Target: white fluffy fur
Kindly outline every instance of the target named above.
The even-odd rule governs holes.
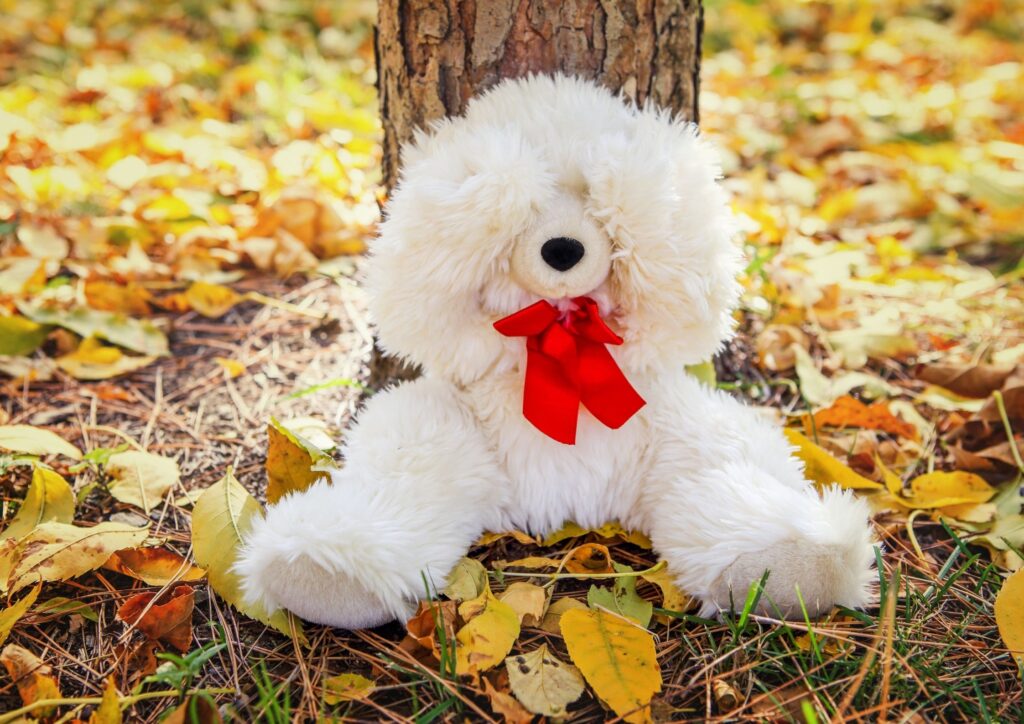
[[[648,533],[684,589],[703,600],[706,614],[744,599],[749,583],[771,570],[762,610],[794,615],[801,599],[812,613],[865,604],[873,552],[866,505],[835,489],[820,495],[808,484],[781,431],[746,406],[687,377],[682,367],[709,358],[731,332],[740,261],[714,155],[692,127],[652,108],[635,109],[594,85],[567,77],[534,77],[504,83],[470,104],[465,117],[438,122],[405,150],[403,174],[374,247],[368,285],[381,341],[387,350],[424,366],[424,378],[373,396],[346,439],[344,469],[331,481],[280,501],[255,525],[237,565],[248,599],[290,609],[306,619],[353,629],[405,616],[424,591],[424,575],[438,585],[481,531],[520,528],[543,534],[570,520],[586,526],[617,520]],[[561,445],[534,429],[521,415],[526,344],[493,331],[493,322],[543,297],[559,305],[585,292],[597,300],[608,323],[626,339],[612,354],[649,404],[620,429],[610,430],[581,409],[576,446]],[[550,236],[573,236],[587,247],[583,263],[559,275],[538,260],[539,245]]]

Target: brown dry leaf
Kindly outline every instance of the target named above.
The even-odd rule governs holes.
[[[502,721],[506,724],[528,724],[533,721],[534,715],[528,711],[510,694],[494,686],[488,679],[483,678],[483,690],[489,701],[493,712],[501,717]]]
[[[441,656],[440,646],[437,637],[438,624],[442,626],[444,633],[445,640],[450,642],[455,638],[456,605],[454,601],[433,602],[429,601],[421,601],[416,612],[406,625],[408,634],[418,645],[430,651],[436,660],[440,660]]]
[[[194,607],[194,590],[189,585],[178,585],[158,597],[153,593],[140,593],[131,597],[121,605],[117,612],[117,619],[134,626],[152,640],[164,642],[184,653],[190,647],[192,639],[192,615]]]
[[[17,688],[23,704],[28,705],[41,701],[62,698],[56,681],[51,675],[52,668],[27,649],[14,644],[8,644],[0,654],[0,659]],[[33,711],[37,716],[47,717],[53,710],[52,706]]]
[[[1005,381],[1014,371],[1014,367],[982,364],[972,365],[933,364],[918,366],[915,371],[916,379],[940,386],[962,396],[972,398],[987,398],[993,391],[1001,389]]]
[[[595,543],[588,543],[580,546],[572,550],[565,561],[565,570],[570,573],[581,574],[606,574],[615,572],[608,547],[604,545]]]
[[[547,606],[549,592],[545,589],[532,583],[522,582],[513,582],[499,595],[499,600],[509,605],[515,612],[522,626],[537,626],[542,619]]]
[[[284,427],[273,418],[267,427],[268,439],[268,449],[266,463],[268,479],[266,495],[268,503],[272,504],[288,493],[302,491],[318,480],[330,478],[326,472],[311,469],[317,463],[332,463],[331,458],[315,448],[312,444],[305,443],[296,435]]]
[[[208,695],[196,694],[191,696],[183,703],[174,709],[162,720],[162,724],[221,724],[222,718],[213,700]]]
[[[828,408],[814,413],[813,417],[815,426],[853,427],[878,430],[919,442],[920,436],[913,425],[895,416],[890,410],[887,402],[880,401],[867,405],[851,396],[841,396]],[[810,427],[810,416],[804,415],[805,428]]]
[[[808,346],[807,336],[798,328],[792,325],[780,324],[771,324],[766,327],[763,332],[757,336],[756,345],[759,366],[770,371],[783,372],[792,369],[796,363],[796,352],[792,349],[793,345],[797,345],[806,350]]]
[[[742,697],[733,685],[725,679],[717,677],[712,680],[712,689],[719,712],[723,713],[727,713],[734,709],[742,699]]]
[[[152,586],[164,586],[177,581],[187,582],[200,580],[206,575],[204,570],[192,564],[180,555],[166,548],[160,547],[141,547],[122,550],[115,553],[103,564],[103,568],[118,572],[146,583]]]
[[[125,680],[131,685],[156,672],[158,664],[155,653],[159,643],[147,639],[136,645],[120,644],[115,645],[114,650],[116,660],[120,663],[118,668]]]

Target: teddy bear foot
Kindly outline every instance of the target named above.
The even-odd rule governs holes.
[[[871,587],[873,579],[874,545],[869,527],[865,524],[866,504],[838,491],[828,491],[820,504],[817,519],[800,535],[781,540],[758,551],[741,554],[718,576],[702,609],[703,615],[713,615],[722,610],[742,608],[752,583],[759,580],[768,571],[768,578],[756,609],[763,616],[802,619],[805,611],[810,618],[825,615],[837,604],[850,608],[862,608],[871,602]]]

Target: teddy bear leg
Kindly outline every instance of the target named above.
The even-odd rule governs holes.
[[[832,488],[820,494],[808,484],[800,487],[784,484],[755,465],[734,462],[702,473],[670,487],[675,493],[652,506],[652,542],[677,576],[682,588],[703,601],[702,615],[712,615],[721,610],[742,608],[752,583],[769,573],[757,610],[762,615],[801,618],[805,609],[811,617],[827,613],[835,603],[856,609],[868,604],[874,551],[867,504],[847,491]]]
[[[286,608],[306,620],[350,629],[365,628],[409,616],[418,600],[443,587],[447,574],[494,516],[508,487],[472,418],[457,403],[453,391],[444,384],[423,379],[374,396],[348,435],[344,469],[304,491],[285,496],[251,527],[236,565],[246,599],[271,609]]]

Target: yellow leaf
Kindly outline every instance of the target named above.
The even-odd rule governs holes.
[[[488,670],[499,664],[510,651],[520,632],[519,618],[514,610],[507,604],[500,601],[487,589],[480,597],[463,603],[459,609],[460,615],[470,620],[457,632],[456,671],[461,676]]]
[[[649,549],[652,545],[648,537],[642,533],[626,530],[617,522],[609,522],[597,528],[584,528],[569,520],[561,529],[543,538],[542,546],[552,546],[566,539],[580,537],[593,532],[603,538],[614,538],[618,537],[627,542]]]
[[[41,590],[42,582],[38,582],[32,590],[16,603],[9,606],[0,613],[0,646],[4,643],[15,625],[29,608],[32,606]]]
[[[665,566],[652,572],[646,573],[641,576],[642,579],[657,586],[661,590],[663,598],[661,608],[672,611],[684,612],[691,606],[692,598],[676,586],[674,576]]]
[[[80,380],[98,380],[107,379],[140,369],[152,363],[157,358],[153,356],[131,356],[123,354],[117,347],[103,345],[97,336],[85,338],[75,351],[57,358],[55,363],[69,375]]]
[[[58,473],[37,464],[33,472],[32,480],[21,506],[10,523],[0,535],[0,541],[8,539],[19,540],[36,528],[40,523],[51,522],[71,523],[75,508],[75,496],[69,484]]]
[[[359,674],[351,673],[346,673],[324,679],[324,700],[327,704],[332,705],[345,701],[358,701],[368,698],[376,688],[373,681]]]
[[[314,448],[311,444],[306,444],[296,435],[272,419],[267,428],[269,441],[266,465],[268,480],[266,496],[268,503],[272,504],[288,493],[305,490],[317,480],[329,477],[326,472],[311,469],[315,463],[330,461],[330,458]]]
[[[44,581],[64,580],[76,577],[101,566],[116,551],[141,544],[148,535],[148,528],[141,528],[113,522],[104,522],[88,528],[49,521],[38,526],[20,541],[13,552],[13,562],[9,579],[9,586],[12,593],[40,579]]]
[[[109,492],[117,500],[140,507],[148,514],[152,509],[162,502],[168,491],[178,483],[180,474],[177,463],[170,458],[141,451],[134,450],[112,454],[105,465],[105,472],[111,479],[108,485]]]
[[[793,454],[804,463],[806,477],[820,487],[837,484],[846,489],[876,490],[883,488],[880,484],[863,477],[835,458],[796,430],[787,428],[784,432],[789,442],[797,448]]]
[[[579,670],[558,660],[553,654],[549,652],[546,645],[542,645],[530,653],[506,658],[505,662],[508,673],[510,686],[517,699],[531,712],[550,717],[565,717],[567,705],[579,699],[586,687]]]
[[[23,315],[40,324],[50,324],[66,328],[84,338],[95,336],[117,345],[144,355],[165,356],[169,354],[168,341],[165,334],[150,321],[132,318],[120,313],[99,310],[83,307],[68,309],[51,308],[38,303],[19,302],[15,305]]]
[[[567,597],[558,599],[551,603],[548,608],[540,625],[541,629],[549,633],[556,634],[560,634],[560,621],[562,616],[569,610],[578,609],[587,610],[587,605],[576,599]]]
[[[92,712],[89,720],[89,724],[121,724],[122,718],[119,696],[115,685],[113,676],[109,676],[106,680],[103,692],[101,704]]]
[[[509,585],[503,593],[499,596],[499,600],[508,605],[514,610],[521,625],[536,626],[542,620],[548,601],[548,595],[546,590],[534,584],[525,582],[514,582]]]
[[[218,357],[214,357],[214,361],[223,368],[230,378],[234,379],[245,373],[246,367],[243,363],[233,359],[216,356]]]
[[[472,558],[464,557],[456,564],[448,575],[443,593],[449,598],[456,601],[463,601],[478,598],[488,587],[487,571],[480,562]]]
[[[69,254],[69,245],[66,239],[60,236],[52,227],[31,223],[20,225],[17,231],[17,237],[23,248],[34,258],[62,260]]]
[[[977,474],[960,471],[952,472],[932,472],[916,477],[910,484],[910,496],[897,498],[901,504],[912,508],[931,509],[968,503],[985,503],[997,492],[986,481]]]
[[[30,705],[36,702],[62,698],[55,680],[51,675],[51,668],[28,650],[14,644],[8,644],[0,654],[0,659],[18,690],[20,697],[25,705]],[[44,707],[33,711],[34,715],[46,718],[53,711],[53,707]]]
[[[995,600],[994,608],[995,618],[1000,635],[1008,650],[1020,663],[1024,665],[1024,569],[1015,572],[1005,581]]]
[[[85,283],[84,292],[87,303],[92,308],[102,310],[140,316],[151,314],[149,303],[152,297],[146,288],[134,282],[123,284],[100,280],[93,280]]]
[[[223,285],[210,283],[202,281],[197,281],[192,283],[185,293],[185,297],[190,307],[203,316],[209,318],[218,318],[224,315],[240,301],[244,298],[232,289]]]
[[[650,703],[653,695],[661,690],[661,674],[657,660],[653,636],[649,632],[626,619],[607,612],[588,609],[570,609],[561,616],[560,628],[571,658],[599,698],[627,722],[651,722]]]
[[[50,327],[38,324],[21,316],[12,316],[0,315],[0,355],[15,356],[22,356],[29,355],[42,345],[49,333]]]
[[[219,596],[244,614],[289,635],[291,614],[281,610],[271,615],[261,605],[244,605],[238,574],[232,569],[243,538],[250,528],[252,519],[261,514],[258,503],[235,478],[229,469],[223,478],[206,489],[195,503],[192,516],[192,540],[195,559],[206,571],[210,585]],[[298,620],[294,624],[301,640],[305,640]]]
[[[81,460],[82,454],[78,448],[62,439],[54,433],[44,429],[27,425],[6,425],[0,427],[0,448],[17,452],[38,455],[60,454],[75,460]]]

